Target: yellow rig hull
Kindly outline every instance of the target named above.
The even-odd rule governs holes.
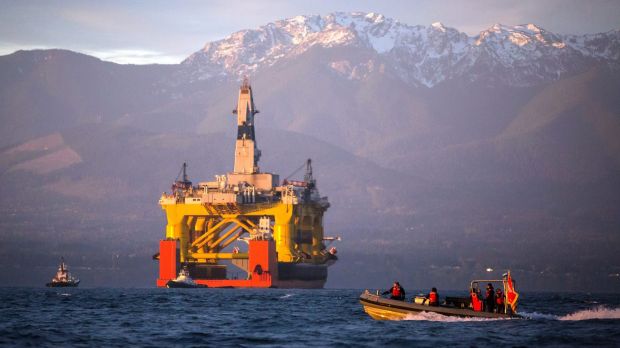
[[[280,202],[272,203],[218,204],[186,204],[175,202],[161,202],[162,208],[165,212],[167,220],[165,241],[176,241],[178,252],[175,261],[169,259],[161,262],[190,265],[195,267],[209,267],[221,270],[216,275],[212,274],[201,279],[199,275],[194,277],[198,282],[212,280],[204,284],[227,286],[222,280],[224,266],[217,268],[225,260],[230,260],[248,273],[247,279],[251,279],[253,270],[248,268],[248,260],[253,256],[249,252],[224,252],[225,247],[230,249],[235,242],[239,243],[239,238],[256,230],[259,218],[268,217],[273,221],[272,232],[276,260],[280,271],[271,273],[273,277],[271,287],[322,288],[327,278],[327,266],[331,256],[324,251],[325,247],[323,240],[323,215],[325,208],[318,204],[287,204]],[[163,284],[165,279],[161,275],[157,285]],[[167,265],[176,271],[178,267],[171,265]],[[235,287],[244,285],[230,285]]]
[[[323,230],[322,221],[324,209],[317,205],[273,203],[258,203],[252,204],[203,205],[199,204],[174,204],[161,206],[167,216],[166,239],[179,240],[180,262],[212,263],[213,260],[234,258],[235,254],[219,252],[224,248],[233,243],[237,238],[255,228],[260,217],[268,216],[274,219],[273,233],[279,262],[301,262],[319,264],[326,262],[326,258],[321,252],[323,248]]]

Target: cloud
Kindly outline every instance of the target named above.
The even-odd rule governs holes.
[[[156,51],[141,49],[117,49],[115,50],[89,51],[84,51],[83,53],[94,56],[100,59],[120,64],[177,64],[187,57],[179,55],[171,55]]]

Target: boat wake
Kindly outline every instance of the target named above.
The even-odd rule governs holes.
[[[449,322],[470,322],[489,321],[506,320],[510,320],[510,318],[482,318],[462,317],[448,316],[432,312],[422,312],[414,314],[409,314],[402,320],[421,321]]]
[[[588,320],[605,319],[620,319],[620,308],[614,308],[616,309],[609,308],[602,306],[601,306],[590,309],[581,310],[576,312],[561,316],[556,315],[539,313],[535,312],[531,313],[519,313],[530,319],[547,320],[574,321]]]
[[[580,321],[585,320],[610,319],[620,319],[620,308],[613,309],[602,306],[578,311],[562,316],[535,312],[530,313],[526,312],[518,313],[527,319],[538,320]],[[422,312],[420,313],[407,315],[403,320],[420,321],[451,322],[473,322],[486,321],[511,320],[511,318],[471,318],[447,316],[432,312]]]

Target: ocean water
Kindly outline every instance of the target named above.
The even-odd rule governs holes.
[[[620,295],[563,293],[521,293],[520,312],[528,319],[460,319],[425,313],[399,321],[375,321],[365,314],[357,299],[362,290],[210,289],[96,289],[0,288],[0,346],[237,346],[360,347],[393,346],[545,346],[620,346]]]

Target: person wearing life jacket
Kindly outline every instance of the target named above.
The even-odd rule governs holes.
[[[475,311],[480,312],[484,310],[483,306],[483,302],[481,298],[480,290],[479,289],[475,289],[471,288],[470,291],[472,309]]]
[[[496,291],[496,312],[499,313],[504,313],[505,309],[504,300],[504,295],[501,289],[498,288]]]
[[[495,306],[496,302],[495,293],[492,283],[488,283],[486,290],[486,295],[485,299],[486,309],[487,312],[494,312],[495,310]]]
[[[438,301],[439,296],[435,287],[434,286],[431,290],[431,291],[428,296],[429,302],[429,306],[438,306],[439,304],[439,299]]]
[[[384,292],[383,291],[383,295],[390,294],[390,299],[398,300],[403,301],[405,298],[405,292],[404,288],[400,285],[398,281],[395,281],[392,287],[388,290]]]

